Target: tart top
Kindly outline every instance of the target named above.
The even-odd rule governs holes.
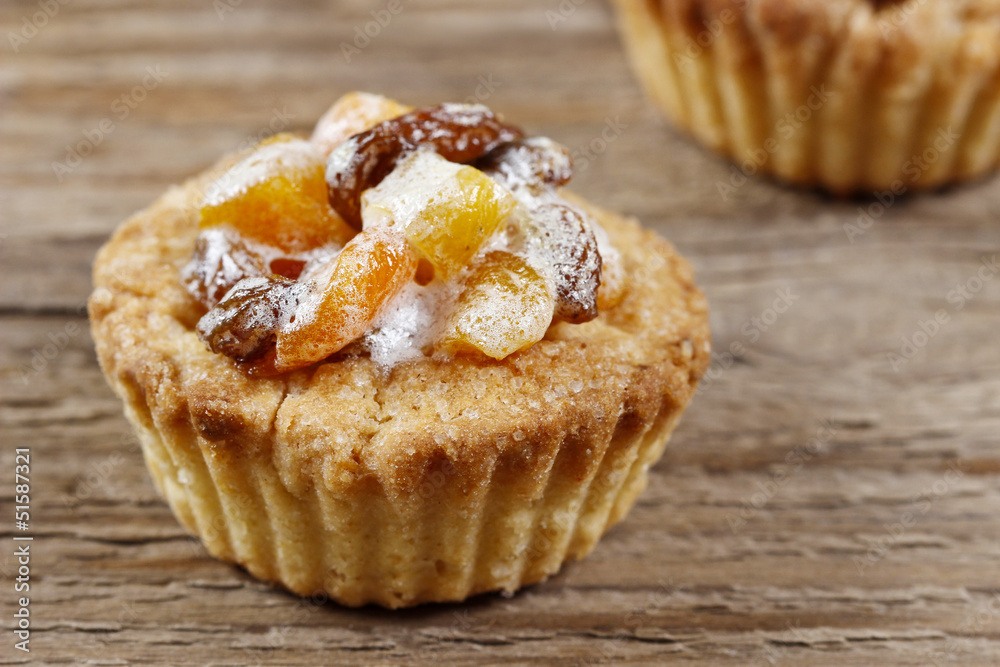
[[[258,272],[233,297],[278,283],[301,283],[288,297],[319,299],[302,277],[332,248],[339,260],[315,269],[315,282],[329,284],[378,251],[385,260],[361,265],[374,272],[404,264],[395,252],[415,253],[379,214],[379,226],[362,235],[338,215],[308,201],[327,203],[325,144],[335,147],[381,120],[371,116],[387,102],[374,96],[352,95],[342,99],[310,139],[279,137],[253,151],[230,157],[163,194],[155,203],[126,220],[96,256],[89,310],[99,361],[116,392],[127,399],[133,417],[150,430],[196,440],[217,461],[267,457],[292,493],[307,493],[311,486],[351,480],[382,485],[388,494],[419,494],[421,482],[446,463],[468,487],[487,483],[498,460],[518,470],[552,459],[558,448],[570,474],[582,479],[593,462],[592,438],[632,439],[658,417],[688,403],[711,358],[706,302],[694,282],[693,270],[668,242],[633,221],[596,207],[566,191],[504,187],[517,206],[554,204],[576,212],[592,227],[602,259],[597,318],[585,323],[556,322],[555,270],[541,277],[525,235],[508,235],[509,219],[461,272],[463,282],[445,280],[419,257],[403,288],[425,296],[398,299],[331,363],[314,363],[297,371],[256,378],[226,356],[209,350],[195,329],[208,309],[202,299],[221,301],[249,272]],[[552,321],[542,340],[499,361],[476,349],[454,352],[436,349],[463,343],[432,339],[432,351],[425,355],[415,331],[437,332],[453,321],[459,334],[491,323],[471,316],[485,299],[500,300],[499,314],[550,303]],[[398,197],[388,202],[378,196],[406,181],[408,164],[429,159],[404,155],[393,178],[386,177],[361,204],[363,224],[368,210],[410,206]],[[267,223],[236,228],[229,223],[210,224],[216,206],[228,205],[227,192],[247,191],[241,204]],[[270,205],[291,191],[300,193],[295,229],[328,229],[329,239],[311,248],[298,233],[284,238],[287,209]],[[477,159],[472,173],[495,174],[472,203],[501,191],[501,178],[514,180],[527,166],[509,156],[496,169]],[[301,167],[295,174],[268,180],[271,159],[247,162],[248,155],[267,158],[270,144],[296,143],[280,162]],[[437,308],[431,285],[471,285],[462,310]],[[356,288],[349,281],[339,286],[331,303],[386,283],[365,283]],[[549,181],[560,181],[565,163],[555,152],[542,171]],[[255,175],[248,186],[231,177],[237,164]],[[436,161],[427,176],[467,166]],[[540,138],[505,149],[521,156]],[[508,252],[521,260],[495,260],[496,252]],[[192,252],[206,260],[192,267]],[[352,317],[365,314],[357,308],[344,310]],[[389,365],[408,354],[414,361]],[[427,319],[443,326],[420,328]],[[545,249],[549,240],[531,241]]]
[[[414,110],[375,94],[351,93],[340,99],[321,119],[309,140],[285,133],[266,140],[226,171],[207,190],[199,207],[200,229],[191,260],[182,272],[186,288],[207,310],[196,327],[200,338],[212,351],[229,356],[251,375],[267,376],[307,367],[339,352],[365,352],[384,367],[424,356],[484,355],[499,360],[539,342],[553,322],[584,323],[621,299],[617,252],[594,217],[559,193],[573,174],[568,150],[545,137],[529,137],[482,105],[449,104]]]

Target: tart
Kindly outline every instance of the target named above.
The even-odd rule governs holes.
[[[181,523],[201,539],[211,554],[301,595],[325,595],[343,604],[400,607],[431,601],[457,601],[482,591],[512,591],[550,576],[567,560],[584,557],[634,502],[710,360],[707,307],[687,264],[667,242],[632,221],[586,203],[562,188],[573,172],[565,149],[544,137],[528,137],[482,106],[450,105],[414,110],[379,96],[353,92],[336,103],[309,138],[282,134],[222,162],[175,188],[122,224],[97,256],[89,309],[100,365],[139,435],[151,477]]]
[[[672,123],[708,147],[733,160],[744,174],[763,173],[800,186],[819,186],[835,193],[892,191],[896,194],[972,179],[995,169],[1000,161],[1000,2],[996,0],[875,1],[871,0],[616,0],[623,39],[641,82]]]

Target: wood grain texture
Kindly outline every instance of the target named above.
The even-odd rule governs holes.
[[[987,665],[1000,663],[1000,356],[997,344],[1000,281],[990,263],[1000,247],[1000,181],[995,179],[895,202],[860,236],[844,232],[873,201],[837,201],[752,179],[722,195],[734,169],[669,130],[643,98],[620,51],[609,6],[587,0],[552,27],[545,12],[559,10],[558,2],[409,3],[348,63],[341,50],[386,2],[174,2],[167,4],[73,0],[14,53],[8,39],[40,10],[36,1],[0,5],[0,132],[0,348],[2,443],[3,634],[0,664],[516,664]],[[716,363],[631,515],[607,535],[592,556],[514,597],[484,596],[465,603],[393,612],[318,604],[275,591],[211,557],[179,527],[152,488],[120,408],[98,371],[83,312],[93,254],[119,221],[223,153],[276,128],[304,131],[342,91],[367,88],[416,104],[475,97],[478,87],[491,107],[579,152],[575,188],[600,204],[634,214],[669,238],[693,261],[712,305]],[[34,541],[31,654],[12,650],[13,447],[31,446]],[[138,97],[149,68],[165,74],[123,118],[121,105]],[[66,173],[53,168],[79,145],[89,153]],[[903,338],[918,343],[914,356],[893,368],[888,353],[903,354]],[[936,314],[944,316],[931,337],[921,333]]]

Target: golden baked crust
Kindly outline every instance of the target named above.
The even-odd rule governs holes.
[[[140,435],[151,474],[181,521],[202,538],[213,555],[245,565],[256,577],[279,582],[301,595],[323,592],[348,605],[376,602],[393,608],[430,600],[457,600],[479,591],[516,588],[554,573],[566,558],[585,555],[607,527],[627,511],[709,361],[707,306],[688,265],[668,243],[633,222],[590,207],[622,254],[627,283],[623,301],[587,325],[554,325],[543,341],[502,361],[465,357],[446,362],[429,358],[383,370],[365,356],[340,355],[313,367],[273,378],[250,379],[227,357],[208,351],[192,329],[202,312],[180,282],[180,268],[189,260],[198,228],[197,208],[203,192],[233,158],[163,195],[161,199],[123,224],[96,258],[89,310],[100,363]]]
[[[617,0],[623,36],[640,79],[671,120],[706,145],[734,160],[748,174],[762,172],[799,185],[819,185],[835,192],[921,189],[973,178],[996,168],[1000,160],[1000,0],[873,2],[866,0]]]

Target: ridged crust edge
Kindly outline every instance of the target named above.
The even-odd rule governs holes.
[[[810,1],[796,0],[616,0],[622,35],[635,69],[647,91],[674,124],[710,148],[733,160],[747,173],[763,173],[800,186],[819,186],[836,193],[918,190],[976,178],[1000,166],[1000,3],[993,1],[894,3],[879,10],[861,0]]]

